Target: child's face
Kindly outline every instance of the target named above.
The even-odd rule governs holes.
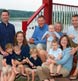
[[[58,48],[58,43],[52,43],[52,47],[54,51],[55,50]]]
[[[20,55],[21,51],[19,48],[15,48],[14,51],[17,55]]]
[[[54,26],[52,25],[49,26],[49,31],[52,32],[56,31],[54,30]]]
[[[6,51],[7,52],[10,54],[12,53],[13,49],[11,48],[7,48]]]
[[[37,56],[37,52],[36,54],[35,52],[31,54],[32,57],[36,57]]]

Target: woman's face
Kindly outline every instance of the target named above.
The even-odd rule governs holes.
[[[68,42],[66,37],[64,37],[61,39],[61,43],[62,47],[67,47]]]
[[[16,38],[18,43],[23,43],[24,38],[22,33],[20,33],[16,36],[18,37]]]

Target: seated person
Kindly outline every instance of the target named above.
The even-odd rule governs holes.
[[[52,43],[52,47],[49,51],[48,53],[48,57],[46,63],[50,65],[50,76],[55,76],[59,75],[57,76],[61,75],[59,73],[61,69],[62,65],[58,64],[57,66],[57,70],[55,75],[53,72],[53,71],[55,64],[50,62],[52,61],[50,60],[54,60],[57,61],[62,59],[62,51],[59,47],[58,49],[58,42],[55,40],[53,40]]]
[[[13,45],[9,43],[7,45],[6,43],[5,50],[8,54],[8,55],[3,57],[2,64],[3,65],[2,70],[2,74],[1,78],[2,80],[0,81],[4,81],[8,80],[11,74],[12,66],[12,61],[11,63],[12,59],[14,59],[13,49]]]
[[[26,60],[28,60],[28,64],[31,70],[32,74],[32,81],[34,81],[35,77],[35,74],[37,66],[41,66],[42,65],[42,61],[41,60],[38,56],[38,52],[36,48],[31,48],[30,50],[30,54],[31,54],[29,59]]]
[[[25,71],[25,69],[23,65],[23,58],[21,54],[21,50],[19,46],[15,45],[17,46],[14,46],[14,59],[12,61],[14,71],[16,74],[20,73],[25,76],[26,76]]]
[[[30,47],[34,47],[36,45],[40,43],[41,44],[44,46],[46,45],[46,39],[42,40],[41,41],[42,37],[47,30],[48,32],[48,26],[45,22],[45,20],[44,15],[43,17],[42,15],[38,17],[38,26],[36,27],[34,32],[32,36],[29,40]]]
[[[47,40],[47,53],[51,47],[51,42],[55,39],[60,39],[60,35],[56,32],[53,25],[49,25],[49,27],[48,31],[46,31],[42,38],[42,41],[45,37]]]

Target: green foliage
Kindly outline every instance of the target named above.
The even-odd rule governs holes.
[[[30,18],[28,17],[33,16],[31,15],[35,12],[31,11],[26,11],[14,10],[9,10],[10,16],[12,18]],[[0,9],[0,13],[2,10],[4,9]]]

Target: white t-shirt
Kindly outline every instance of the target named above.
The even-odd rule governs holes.
[[[58,50],[54,50],[51,48],[48,53],[49,55],[53,55],[55,58],[55,60],[58,58],[59,54],[62,54],[62,50],[59,48],[56,49]]]
[[[60,39],[60,35],[56,32],[55,31],[53,32],[46,31],[44,35],[42,37],[43,40],[48,33],[50,36],[51,37],[48,37],[47,41],[53,42],[52,41],[54,40],[54,36],[53,38],[52,34],[55,34],[58,39]]]

